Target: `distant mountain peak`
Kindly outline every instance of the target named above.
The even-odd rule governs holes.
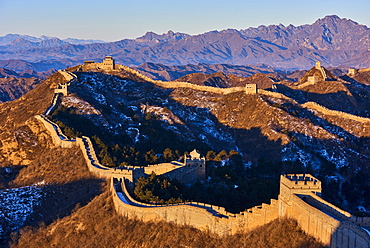
[[[340,18],[339,16],[335,15],[328,15],[323,18],[317,20],[313,25],[317,23],[347,23],[351,23],[353,25],[358,25],[358,23],[350,19],[344,18]]]
[[[71,40],[65,40],[44,36],[40,38],[18,35],[10,35],[6,37],[0,37],[0,60],[19,59],[24,59],[34,62],[43,61],[46,57],[51,61],[60,61],[66,65],[82,63],[84,60],[102,57],[108,53],[113,54],[118,62],[130,66],[137,66],[145,62],[160,63],[164,65],[181,65],[202,63],[243,65],[247,64],[256,65],[263,63],[268,64],[276,68],[292,70],[309,68],[312,61],[322,60],[327,66],[334,67],[340,65],[356,67],[367,67],[370,54],[363,51],[369,50],[370,38],[370,29],[349,19],[341,18],[336,15],[328,15],[316,21],[312,24],[301,25],[296,27],[292,25],[285,26],[281,24],[266,26],[262,25],[257,28],[248,28],[243,30],[227,29],[220,31],[215,30],[196,35],[190,35],[169,30],[161,34],[150,32],[136,39],[127,39],[120,41],[103,44],[82,43]],[[31,42],[18,41],[17,45],[8,45],[18,37]]]
[[[190,37],[190,35],[183,33],[175,32],[171,30],[170,29],[167,33],[159,34],[156,33],[151,31],[147,32],[145,35],[135,39],[135,41],[142,42],[163,42],[168,41],[173,39],[176,40],[184,39],[188,37]]]

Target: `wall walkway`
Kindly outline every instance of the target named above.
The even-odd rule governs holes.
[[[167,88],[188,88],[196,90],[214,93],[219,94],[229,94],[237,92],[245,92],[245,87],[219,88],[208,86],[201,86],[192,84],[187,82],[167,81],[154,80],[150,78],[131,68],[121,65],[117,65],[119,68],[129,72],[147,81],[155,84],[162,87]],[[306,102],[300,106],[307,109],[312,109],[325,114],[338,117],[352,120],[364,123],[370,124],[370,118],[361,117],[343,112],[329,109],[321,105],[314,102]],[[294,99],[290,98],[285,95],[281,93],[258,89],[258,94],[267,96],[271,97],[284,99],[297,104],[297,103]],[[324,68],[320,67],[324,77],[326,78],[326,74]]]
[[[124,180],[116,178],[111,178],[111,187],[115,209],[120,215],[131,217],[135,217],[145,221],[153,220],[156,221],[167,221],[183,225],[189,225],[204,231],[208,231],[222,235],[240,232],[244,232],[252,229],[258,226],[266,224],[278,217],[278,205],[277,200],[272,200],[270,204],[264,204],[261,206],[255,207],[239,214],[228,213],[224,208],[207,204],[194,202],[188,202],[180,204],[166,205],[159,205],[140,203],[133,199],[128,192],[126,184]]]
[[[89,170],[99,176],[110,180],[110,188],[117,213],[125,216],[138,218],[144,220],[161,220],[188,225],[222,235],[243,232],[268,223],[273,220],[285,216],[291,217],[297,220],[304,231],[331,247],[370,247],[370,218],[361,218],[355,217],[325,201],[312,191],[321,192],[321,183],[311,176],[282,176],[285,189],[280,191],[279,200],[272,199],[270,204],[264,204],[252,208],[238,214],[227,213],[224,208],[200,203],[190,202],[182,204],[168,205],[161,206],[141,203],[135,200],[130,196],[128,186],[132,186],[137,177],[144,175],[151,170],[164,173],[172,172],[165,165],[151,166],[146,168],[126,167],[119,169],[110,168],[103,165],[97,159],[95,151],[89,138],[85,137],[69,140],[61,131],[59,127],[44,116],[40,115],[36,117],[45,127],[50,134],[55,145],[68,148],[78,146],[82,151]],[[328,111],[312,103],[306,103],[306,108],[318,108],[322,111]],[[269,96],[281,97],[279,93],[268,92]],[[182,168],[181,164],[173,164],[170,166]],[[368,121],[367,118],[358,117],[360,121]],[[53,97],[51,106],[55,106],[56,102]],[[62,73],[66,78],[71,78],[69,74]],[[346,117],[357,119],[348,114]],[[330,113],[341,114],[337,111]]]

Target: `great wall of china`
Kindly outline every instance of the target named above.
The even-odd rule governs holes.
[[[123,216],[134,217],[145,221],[152,220],[156,221],[160,220],[169,221],[179,224],[184,224],[216,233],[220,235],[231,234],[241,231],[246,231],[268,223],[276,218],[289,217],[296,219],[303,230],[331,247],[370,247],[370,218],[353,216],[349,213],[338,208],[321,198],[321,182],[309,174],[282,175],[278,200],[272,199],[270,203],[254,207],[238,214],[227,213],[224,208],[201,203],[189,202],[181,204],[165,205],[144,204],[133,199],[130,194],[133,188],[133,182],[139,177],[154,171],[170,174],[174,171],[182,172],[178,168],[184,168],[184,164],[179,163],[164,165],[157,165],[145,167],[127,167],[114,169],[101,165],[96,156],[95,151],[89,138],[84,137],[73,140],[67,139],[56,124],[52,122],[45,116],[35,116],[43,124],[52,138],[54,145],[66,148],[79,147],[83,153],[89,170],[99,177],[105,178],[110,181],[110,189],[116,211]],[[188,83],[175,82],[175,86],[170,82],[159,83],[151,79],[147,80],[165,88],[184,87],[222,94],[230,92],[244,91],[244,88],[232,89],[211,89],[206,86],[195,86]],[[306,103],[306,107],[321,111],[362,122],[369,122],[369,119],[350,115],[339,111],[328,110],[318,104]],[[58,101],[59,93],[68,94],[57,89],[55,93],[56,97],[52,99],[52,104],[45,114],[50,114],[50,109],[54,109]],[[70,72],[58,71],[64,76],[68,83],[77,78]],[[270,92],[266,95],[280,98],[282,94]],[[140,73],[129,68],[127,71],[140,75]],[[265,93],[259,89],[258,93]],[[127,69],[123,66],[119,68]]]
[[[253,88],[250,92],[246,87],[217,88],[209,86],[203,86],[192,84],[187,82],[169,81],[154,80],[144,75],[138,71],[126,66],[115,64],[113,63],[114,67],[108,68],[104,68],[106,69],[114,71],[114,70],[119,71],[123,70],[135,75],[140,78],[146,81],[154,84],[164,88],[187,88],[195,90],[225,95],[237,92],[245,92],[248,94],[253,94],[264,95],[270,97],[284,99],[296,104],[298,103],[294,99],[290,98],[285,95],[281,93],[269,91],[261,89]],[[355,121],[361,123],[370,125],[370,119],[335,110],[331,110],[325,107],[314,102],[307,102],[300,105],[302,107],[308,109],[314,110],[320,112],[325,115],[334,116]],[[319,70],[323,78],[327,77],[325,71],[318,61],[314,67]],[[88,70],[96,67],[90,62],[89,66],[84,68],[84,64],[80,66],[81,69]],[[103,63],[95,63],[99,65]],[[110,59],[112,58],[108,56]]]

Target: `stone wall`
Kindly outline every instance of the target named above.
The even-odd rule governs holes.
[[[340,225],[340,221],[336,219],[331,217],[323,212],[314,207],[313,207],[306,203],[296,195],[293,195],[293,204],[287,212],[286,216],[294,218],[297,220],[300,226],[305,232],[321,241],[326,245],[329,245],[331,240],[331,236]]]
[[[68,82],[76,78],[76,76],[72,73],[65,70],[58,70],[58,72],[64,76],[64,77]]]
[[[97,158],[96,154],[90,139],[84,136],[81,138],[77,138],[77,143],[81,150],[85,158],[88,169],[99,177],[109,179],[113,177],[125,178],[132,183],[141,176],[145,176],[143,167],[135,167],[112,168],[102,165]]]
[[[307,233],[311,235],[330,247],[347,247],[366,248],[370,247],[370,240],[369,231],[356,225],[353,223],[334,216],[329,213],[322,211],[310,205],[296,195],[293,196],[293,204],[287,215],[289,217],[295,218],[298,222],[301,228]]]
[[[59,95],[58,93],[54,93],[52,101],[52,103],[49,107],[45,112],[44,114],[45,116],[49,115],[53,112],[57,105],[59,99]]]
[[[145,174],[147,174],[149,175],[153,172],[158,175],[163,174],[164,174],[171,171],[185,166],[183,163],[177,162],[173,162],[169,163],[164,163],[152,165],[145,166],[144,168]]]
[[[151,166],[145,168],[129,167],[114,169],[101,165],[96,156],[95,151],[89,138],[83,137],[76,140],[68,140],[57,125],[44,116],[40,115],[36,117],[45,127],[51,136],[55,145],[67,148],[78,146],[82,151],[89,169],[98,176],[110,180],[110,188],[113,198],[114,206],[118,214],[130,217],[138,218],[144,221],[152,220],[156,221],[161,220],[182,224],[190,225],[201,230],[205,230],[222,235],[243,232],[268,223],[280,217],[285,216],[296,219],[304,231],[332,247],[370,247],[370,232],[363,227],[370,228],[370,218],[357,218],[325,201],[315,194],[321,192],[321,182],[309,175],[287,175],[281,177],[281,188],[279,200],[272,199],[270,203],[254,207],[238,214],[227,213],[224,208],[207,204],[191,202],[180,204],[159,206],[137,202],[130,195],[127,186],[133,188],[133,183],[139,176],[143,176],[150,171],[155,171],[161,174],[177,177],[185,176],[187,172],[192,177],[192,170],[186,170],[186,166],[180,163],[170,163]],[[315,109],[321,112],[368,123],[369,119],[355,116],[338,111],[329,110],[315,103],[308,103],[302,104],[303,107]],[[184,82],[175,82],[181,87],[185,87],[213,92],[212,87],[190,85]],[[215,89],[214,92],[233,92],[244,91],[244,87],[227,89]],[[291,99],[279,93],[264,91],[259,92],[274,97]],[[57,105],[54,97],[51,107]],[[173,88],[166,82],[166,86]],[[62,74],[69,78],[67,74]]]
[[[167,221],[182,225],[189,225],[204,231],[209,231],[220,235],[233,234],[239,232],[243,232],[268,223],[278,217],[278,205],[276,200],[272,200],[270,204],[264,204],[261,206],[255,207],[239,214],[233,214],[226,212],[224,208],[207,204],[193,202],[189,202],[181,204],[167,205],[157,205],[141,203],[133,199],[128,192],[125,181],[112,178],[111,183],[111,187],[114,204],[116,211],[121,215],[140,219],[144,221]]]
[[[49,133],[53,141],[54,145],[64,148],[71,148],[76,146],[76,140],[72,140],[67,138],[62,132],[58,125],[57,125],[44,116],[42,115],[38,115],[34,117],[41,122]]]
[[[268,91],[267,90],[259,89],[258,92],[261,95],[265,95],[270,97],[279,98],[291,101],[293,103],[298,103],[293,99],[288,97],[281,93]]]
[[[313,109],[318,111],[324,114],[338,117],[353,120],[362,123],[370,124],[370,120],[369,118],[361,117],[347,113],[339,111],[329,109],[325,107],[314,102],[307,102],[305,103],[300,105],[303,107],[309,109]]]
[[[327,245],[331,247],[370,247],[370,232],[363,227],[369,228],[370,226],[366,219],[360,219],[326,201],[319,196],[321,193],[321,182],[310,175],[305,174],[293,175],[285,175],[281,176],[279,200],[279,216],[285,216],[295,218],[298,222],[301,228],[307,233],[313,236]],[[363,226],[359,226],[357,222],[362,222]]]
[[[369,68],[359,69],[358,72],[363,73],[361,72],[366,72],[370,71],[370,66]]]

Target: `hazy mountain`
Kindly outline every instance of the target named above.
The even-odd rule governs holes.
[[[36,62],[30,62],[22,60],[7,60],[3,61],[0,61],[0,68],[3,68],[13,70],[17,72],[19,72],[27,70],[32,70],[40,72],[43,72],[51,70],[65,69],[67,64],[68,65],[73,65],[73,62],[66,60],[59,61],[57,60],[42,61]]]
[[[312,24],[297,26],[272,25],[240,30],[231,29],[219,31],[213,31],[198,35],[191,35],[180,33],[170,32],[161,35],[150,32],[141,37],[131,40],[127,39],[115,42],[105,43],[84,44],[55,38],[43,38],[39,40],[25,36],[9,35],[1,38],[0,60],[18,59],[34,62],[49,60],[62,61],[72,61],[76,64],[80,64],[85,60],[99,60],[106,55],[113,55],[119,63],[131,66],[137,66],[145,62],[160,63],[166,65],[179,65],[205,63],[213,64],[250,65],[266,64],[281,69],[306,69],[311,67],[315,61],[322,61],[323,65],[332,67],[341,65],[357,67],[367,67],[370,60],[369,46],[370,42],[370,30],[367,26],[359,24],[349,19],[342,19],[337,16],[333,15],[318,20]]]
[[[106,42],[101,40],[85,39],[78,39],[72,38],[60,39],[56,37],[44,36],[39,37],[35,37],[27,35],[13,34],[7,34],[7,35],[0,37],[0,46],[7,46],[13,44],[14,46],[15,44],[18,49],[23,49],[28,47],[22,47],[22,43],[27,44],[27,41],[34,45],[35,46],[44,47],[61,45],[70,44],[89,44],[98,43],[102,43]],[[15,40],[17,40],[24,40],[21,42]]]

